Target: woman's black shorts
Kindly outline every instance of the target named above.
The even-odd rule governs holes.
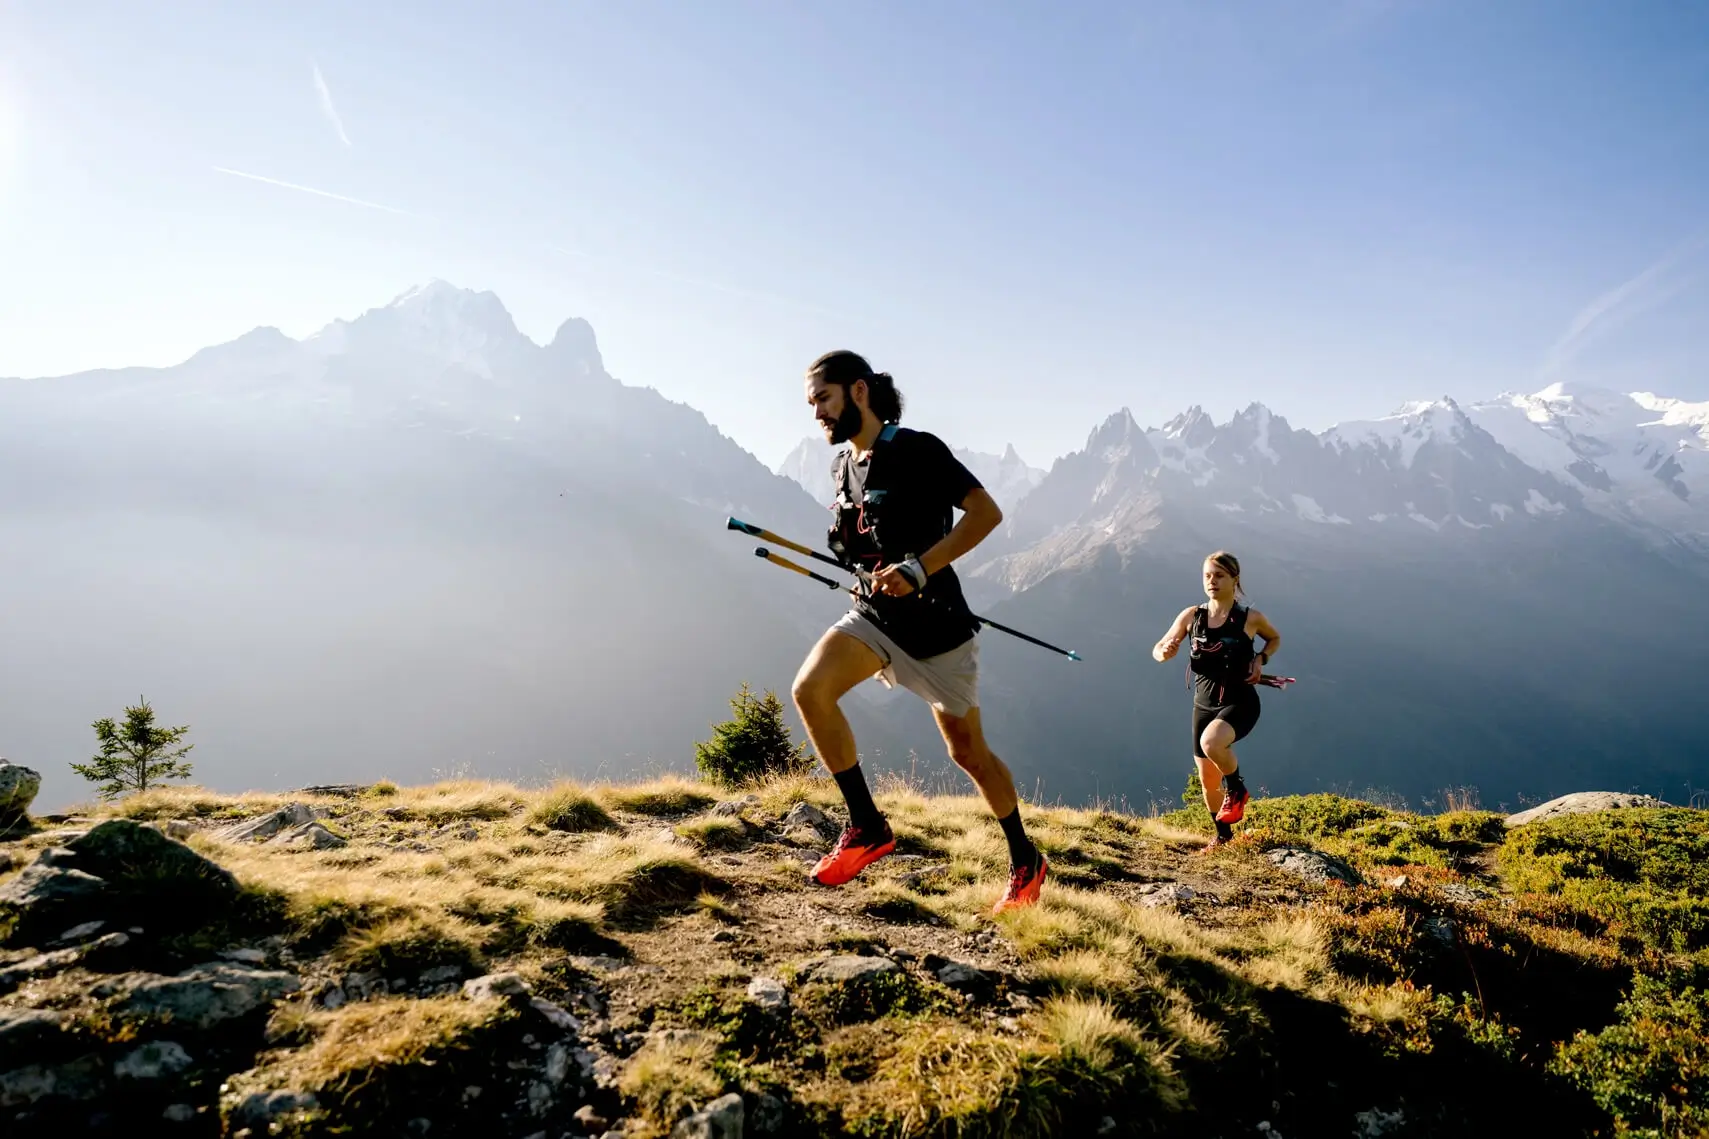
[[[1247,695],[1233,703],[1211,708],[1201,707],[1195,703],[1193,713],[1193,745],[1195,758],[1206,758],[1202,746],[1201,739],[1206,728],[1215,720],[1222,720],[1233,726],[1236,742],[1248,735],[1259,719],[1261,708],[1256,691],[1246,688]]]

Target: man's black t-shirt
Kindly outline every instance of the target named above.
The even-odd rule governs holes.
[[[881,439],[865,459],[857,460],[848,449],[833,458],[832,480],[850,505],[855,523],[848,554],[864,569],[900,564],[909,557],[918,557],[949,533],[954,513],[970,492],[982,485],[940,439],[930,433],[896,428],[889,439]],[[917,659],[938,655],[960,646],[978,632],[979,624],[967,605],[954,569],[948,565],[930,575],[925,587],[901,597],[862,592],[853,604],[905,652]]]

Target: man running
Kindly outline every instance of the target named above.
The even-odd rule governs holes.
[[[1280,643],[1281,635],[1262,612],[1235,603],[1240,587],[1240,563],[1230,552],[1216,551],[1203,562],[1203,587],[1209,602],[1184,609],[1152,651],[1155,660],[1165,662],[1173,657],[1182,641],[1191,635],[1190,670],[1194,677],[1193,752],[1200,775],[1205,803],[1215,823],[1216,836],[1207,851],[1233,838],[1232,823],[1240,821],[1249,798],[1232,745],[1252,732],[1261,711],[1256,685]],[[1265,639],[1263,650],[1255,651],[1254,634]]]
[[[832,850],[815,865],[811,878],[825,886],[841,885],[895,848],[891,827],[875,804],[858,761],[853,733],[838,704],[847,692],[868,677],[913,691],[929,704],[951,759],[971,776],[1002,827],[1010,850],[1010,882],[992,912],[1036,902],[1048,869],[1044,856],[1024,833],[1012,775],[983,737],[977,697],[979,623],[968,607],[951,564],[981,542],[1002,520],[1002,512],[986,490],[939,438],[899,426],[903,401],[888,373],[874,373],[865,359],[850,351],[834,351],[813,362],[806,375],[807,400],[831,444],[849,443],[833,460],[832,476],[837,492],[828,545],[840,560],[863,571],[852,608],[823,635],[804,661],[793,684],[792,697],[814,748],[840,786],[850,821]],[[953,507],[965,513],[952,527]]]

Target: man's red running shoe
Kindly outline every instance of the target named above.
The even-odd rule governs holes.
[[[1004,894],[993,907],[993,914],[1000,913],[1006,910],[1034,904],[1038,901],[1041,889],[1048,872],[1048,862],[1040,851],[1036,866],[1025,866],[1012,869],[1011,877]]]
[[[844,829],[832,851],[820,859],[811,872],[812,879],[820,885],[837,886],[846,883],[873,862],[895,850],[895,842],[889,823],[881,822],[881,829],[866,833],[851,825]]]

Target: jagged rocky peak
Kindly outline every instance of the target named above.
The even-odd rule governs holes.
[[[1216,427],[1213,421],[1200,405],[1195,405],[1166,422],[1162,430],[1163,437],[1178,442],[1187,447],[1202,447],[1209,444],[1216,436]]]

